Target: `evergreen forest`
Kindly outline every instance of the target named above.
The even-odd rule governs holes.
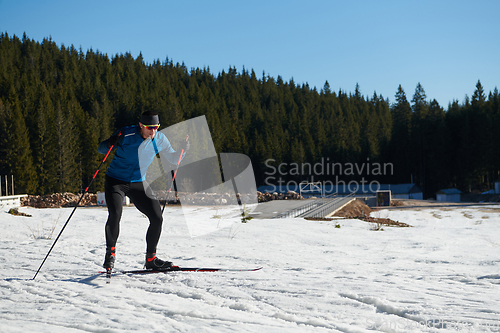
[[[424,192],[424,197],[434,197],[437,190],[455,187],[465,192],[486,191],[500,175],[500,97],[497,89],[485,93],[480,81],[470,83],[472,95],[461,102],[455,100],[445,108],[426,96],[424,88],[417,82],[414,93],[407,95],[401,86],[395,88],[394,102],[376,93],[365,96],[357,84],[353,92],[331,90],[328,81],[320,89],[273,77],[244,68],[240,71],[233,67],[216,74],[208,68],[189,68],[168,58],[147,64],[140,55],[135,59],[128,53],[111,56],[90,49],[85,52],[72,46],[59,46],[49,37],[38,43],[25,35],[21,38],[2,33],[0,39],[0,175],[14,175],[16,193],[49,194],[56,192],[78,192],[87,186],[103,158],[97,151],[98,142],[108,138],[119,127],[137,124],[141,112],[152,110],[159,113],[162,128],[205,114],[217,152],[233,152],[245,154],[251,158],[258,186],[265,185],[273,166],[286,165],[289,169],[281,177],[285,181],[368,180],[394,184],[415,182]],[[391,164],[391,172],[374,172],[365,168],[360,173],[316,174],[309,169],[291,172],[289,166],[320,163],[333,163],[365,165]],[[103,191],[106,162],[89,192]]]

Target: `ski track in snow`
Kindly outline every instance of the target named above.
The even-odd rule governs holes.
[[[0,246],[0,332],[193,332],[458,332],[500,332],[500,206],[495,206],[387,210],[371,213],[376,217],[385,217],[410,224],[412,228],[384,227],[384,231],[373,231],[370,224],[357,220],[342,220],[329,222],[307,221],[302,219],[252,220],[245,224],[239,223],[204,236],[190,238],[181,208],[167,206],[163,231],[158,250],[158,257],[172,260],[180,266],[241,268],[264,267],[258,272],[182,272],[141,275],[115,275],[108,285],[100,273],[105,250],[104,229],[107,213],[105,208],[78,208],[36,279],[32,278],[73,208],[49,209],[20,208],[34,217],[11,216],[5,208],[0,211],[2,230]],[[141,269],[144,256],[147,219],[133,207],[125,207],[119,236],[116,269]],[[54,229],[53,239],[46,239]]]

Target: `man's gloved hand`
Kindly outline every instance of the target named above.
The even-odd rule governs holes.
[[[107,147],[110,148],[112,146],[119,146],[119,142],[121,138],[121,132],[109,138],[107,143]]]
[[[181,140],[179,143],[179,150],[183,150],[185,151],[189,150],[190,146],[190,144],[188,140]]]

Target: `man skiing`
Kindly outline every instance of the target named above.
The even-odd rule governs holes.
[[[146,235],[146,253],[145,268],[151,270],[168,270],[172,268],[172,262],[162,260],[156,257],[156,249],[162,229],[163,218],[160,204],[145,178],[145,171],[160,151],[173,166],[178,164],[182,150],[186,151],[189,147],[189,141],[181,141],[180,148],[177,152],[173,149],[167,137],[162,133],[157,131],[159,127],[159,117],[156,112],[146,111],[141,116],[139,125],[124,127],[117,131],[108,139],[100,143],[98,149],[99,153],[106,154],[112,145],[116,149],[116,153],[107,171],[105,178],[105,197],[108,209],[108,219],[105,227],[106,245],[106,253],[103,267],[109,270],[113,270],[115,259],[115,249],[119,233],[124,197],[128,196],[139,210],[148,217],[150,223]]]

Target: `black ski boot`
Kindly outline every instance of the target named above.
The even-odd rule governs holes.
[[[107,270],[111,270],[114,268],[115,258],[116,257],[115,252],[115,247],[110,248],[112,249],[106,251],[105,260],[103,264],[103,267]]]
[[[151,253],[153,254],[146,254],[146,258],[144,267],[148,270],[161,271],[165,271],[172,270],[173,264],[172,266],[172,262],[166,261],[164,261],[156,257],[155,253]]]

